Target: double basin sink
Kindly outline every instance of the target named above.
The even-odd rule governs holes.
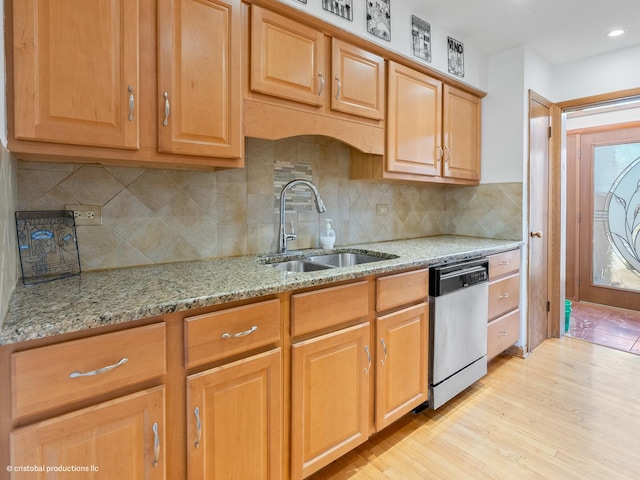
[[[341,267],[348,267],[396,258],[398,256],[374,252],[369,252],[365,253],[359,252],[342,252],[338,253],[315,255],[310,255],[300,259],[278,261],[277,257],[270,257],[264,265],[271,267],[276,268],[282,271],[296,273],[311,272]]]

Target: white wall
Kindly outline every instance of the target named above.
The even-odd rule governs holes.
[[[391,42],[381,39],[367,32],[366,21],[366,2],[353,0],[353,20],[350,21],[323,9],[321,0],[307,0],[307,5],[295,0],[278,0],[282,3],[319,18],[348,32],[380,45],[384,48],[405,56],[416,62],[421,63],[449,76],[484,91],[487,89],[487,56],[465,40],[464,35],[460,32],[449,31],[446,26],[434,24],[430,19],[427,2],[419,6],[412,6],[401,0],[391,1]],[[411,18],[413,14],[431,25],[432,62],[428,63],[412,55],[411,30]],[[448,35],[464,43],[464,63],[465,69],[464,78],[448,74],[447,51],[447,39]]]
[[[489,57],[488,95],[483,99],[482,108],[483,115],[482,122],[482,183],[521,182],[523,178],[523,135],[525,108],[523,101],[524,77],[524,47],[517,47]]]
[[[585,59],[553,68],[553,101],[558,102],[640,87],[640,45]]]

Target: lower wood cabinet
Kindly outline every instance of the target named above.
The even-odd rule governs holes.
[[[520,264],[520,249],[489,255],[489,296],[487,342],[487,359],[490,360],[507,349],[519,340],[520,332],[520,276],[519,272]]]
[[[377,343],[375,405],[375,424],[378,431],[390,424],[418,405],[426,401],[428,397],[429,320],[427,302],[379,317],[376,322]]]
[[[11,466],[40,466],[43,471],[33,472],[12,472],[11,479],[85,478],[131,480],[147,479],[158,480],[166,478],[165,465],[167,455],[165,423],[164,387],[145,390],[16,429],[10,433]],[[74,472],[55,471],[55,469],[81,469]]]
[[[370,323],[362,323],[357,325],[292,344],[292,430],[291,447],[292,479],[301,479],[318,470],[368,439],[369,433],[370,376],[374,367],[370,341]]]
[[[187,431],[188,479],[226,479],[277,480],[281,478],[282,441],[282,404],[281,349],[272,350],[198,373],[187,377]]]

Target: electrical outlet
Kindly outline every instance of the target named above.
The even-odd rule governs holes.
[[[98,225],[102,224],[101,206],[93,205],[66,205],[65,208],[74,212],[74,217],[76,226],[91,225]]]
[[[377,204],[376,207],[376,215],[379,216],[387,216],[389,212],[389,205],[387,204]]]

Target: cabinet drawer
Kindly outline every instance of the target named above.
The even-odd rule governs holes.
[[[420,270],[387,276],[377,279],[376,300],[376,311],[382,311],[416,301],[424,299],[428,297],[428,269],[422,269]]]
[[[112,333],[100,335],[15,353],[11,355],[12,381],[12,398],[13,418],[16,419],[97,396],[165,374],[166,370],[165,352],[166,348],[166,332],[164,322]]]
[[[520,332],[520,310],[518,309],[494,320],[488,324],[488,329],[487,336],[488,340],[487,351],[487,358],[491,359],[505,350],[518,341]]]
[[[520,275],[516,274],[494,282],[489,283],[489,319],[493,319],[518,307],[520,296]]]
[[[508,274],[518,272],[520,268],[520,250],[513,250],[510,251],[494,255],[488,257],[489,261],[489,272],[490,280],[498,278]]]
[[[296,336],[333,326],[352,320],[368,317],[368,282],[364,281],[351,284],[323,289],[310,292],[293,295],[291,300],[292,324],[292,335]]]
[[[185,362],[187,369],[266,345],[276,343],[280,340],[280,300],[275,299],[196,316],[185,318]]]

